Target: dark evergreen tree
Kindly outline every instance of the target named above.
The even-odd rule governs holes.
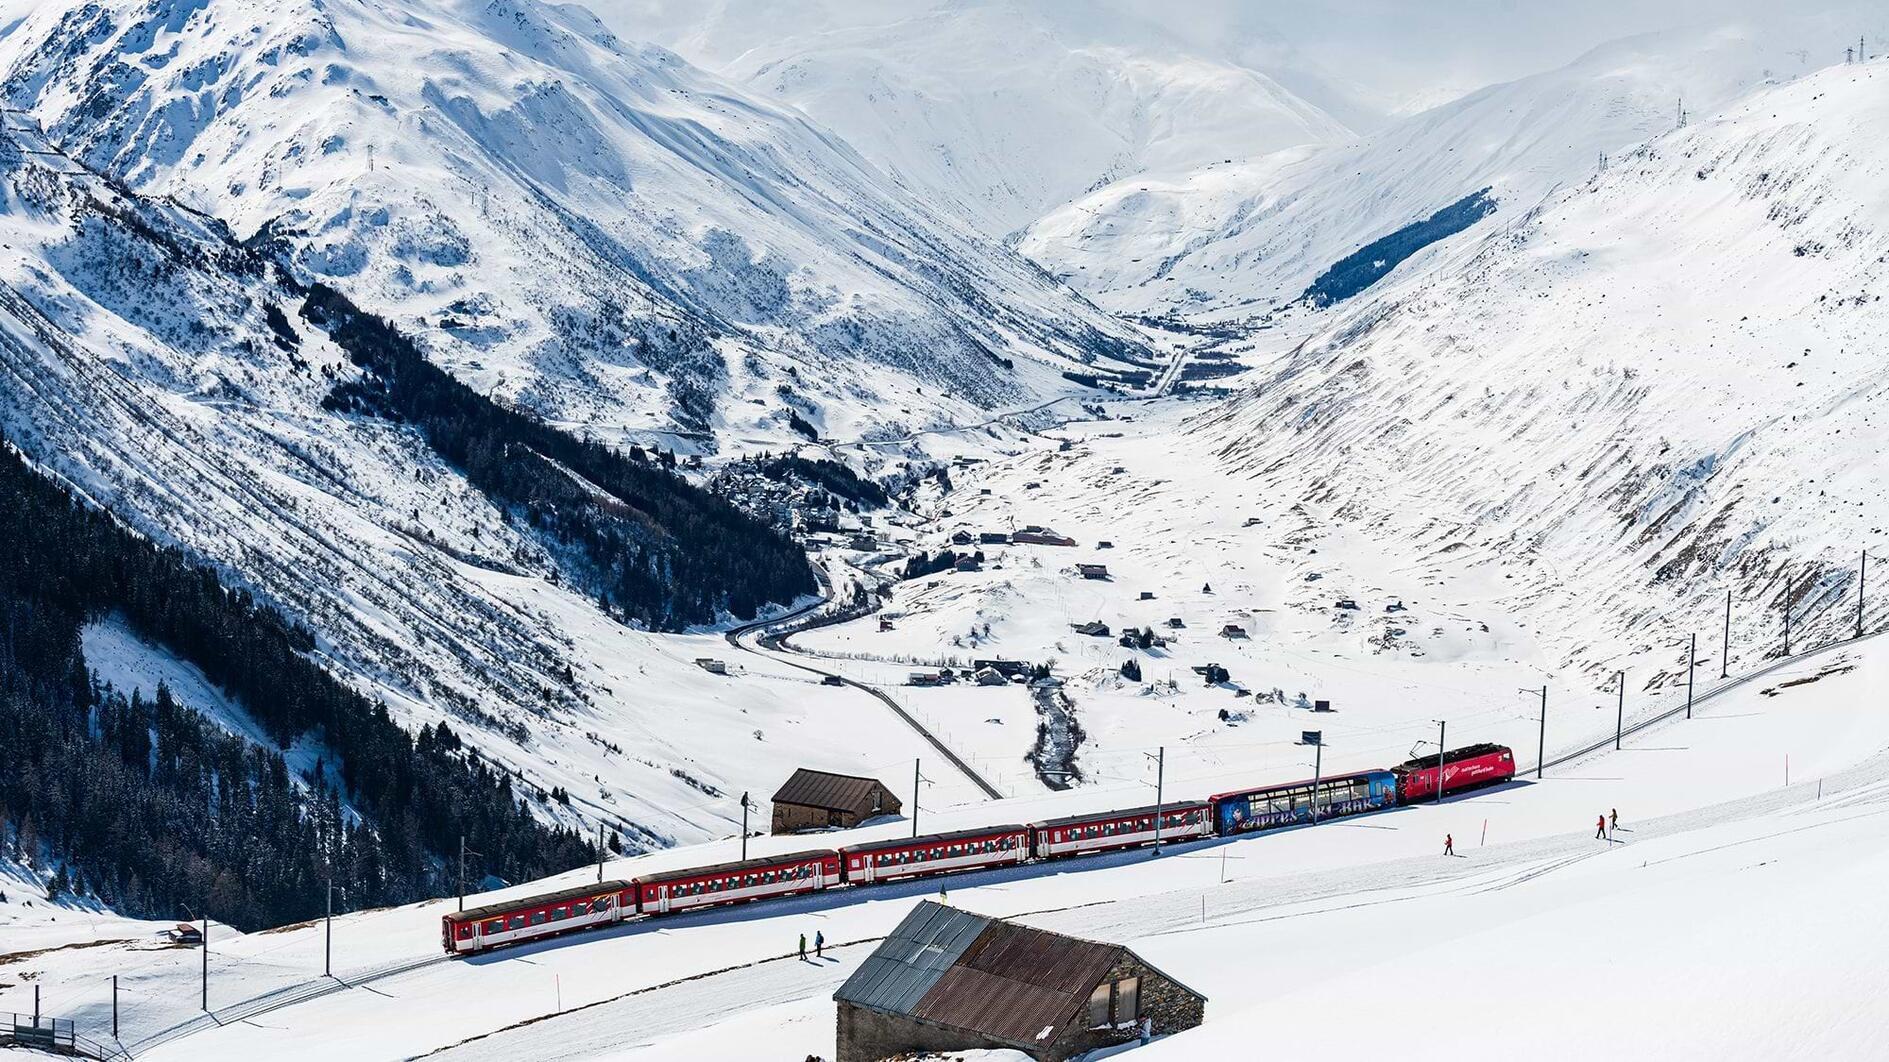
[[[57,859],[56,887],[75,888],[73,873],[112,907],[135,916],[173,917],[183,904],[245,929],[278,924],[319,914],[329,867],[354,907],[408,902],[446,889],[445,861],[463,833],[489,873],[517,881],[594,860],[592,845],[572,831],[546,828],[514,799],[510,781],[476,756],[444,724],[409,735],[386,712],[332,676],[310,656],[312,636],[176,550],[155,546],[36,473],[0,438],[0,538],[8,547],[0,574],[0,799],[19,853],[33,859],[43,843]],[[216,726],[160,684],[149,700],[93,681],[82,656],[82,627],[113,615],[142,637],[189,661],[248,710],[282,750],[306,735],[331,753],[340,791],[330,786],[328,759],[298,785],[277,748],[260,748]]]
[[[574,581],[596,593],[606,609],[655,629],[675,629],[714,621],[722,611],[741,617],[753,616],[767,603],[788,601],[818,589],[807,557],[789,538],[674,473],[675,455],[662,451],[654,462],[579,439],[477,393],[426,359],[413,343],[381,319],[360,310],[338,292],[318,284],[310,292],[301,315],[324,329],[369,376],[335,390],[329,407],[401,418],[417,426],[431,447],[481,491],[552,544]],[[829,468],[815,472],[841,483]]]

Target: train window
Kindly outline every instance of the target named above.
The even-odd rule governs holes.
[[[485,922],[481,931],[486,934],[496,934],[504,930],[504,921],[501,919],[493,919]]]
[[[475,924],[471,923],[456,923],[455,934],[457,939],[464,940],[471,938],[475,928]]]
[[[563,907],[556,907],[549,910],[549,919],[552,921],[560,921],[565,919],[568,915],[567,910]]]
[[[516,930],[524,928],[525,924],[525,915],[511,915],[508,920],[508,930]]]
[[[529,924],[534,926],[542,924],[547,920],[547,913],[544,911],[535,911],[530,913],[529,918]]]
[[[571,911],[574,916],[581,916],[590,912],[590,905],[589,901],[579,900],[571,905]],[[599,901],[600,906],[603,901]]]

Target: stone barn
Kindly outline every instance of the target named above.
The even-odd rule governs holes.
[[[874,817],[899,814],[903,804],[888,787],[874,778],[838,774],[802,768],[797,770],[773,796],[772,834],[783,834],[834,827],[849,828]]]
[[[1139,1039],[1145,1025],[1152,1036],[1168,1035],[1202,1023],[1206,997],[1160,972],[1124,946],[1093,942],[1024,926],[926,901],[920,903],[836,992],[837,1062],[872,1062],[909,1053],[1008,1048],[1044,1062],[1058,1062],[1094,1049]]]

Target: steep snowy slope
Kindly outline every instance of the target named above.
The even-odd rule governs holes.
[[[1727,590],[1741,602],[1734,622],[1740,647],[1778,647],[1787,615],[1799,641],[1845,632],[1855,620],[1859,552],[1883,549],[1889,494],[1882,455],[1889,440],[1889,303],[1889,214],[1880,191],[1889,175],[1889,65],[1877,61],[1827,69],[1785,85],[1762,89],[1725,111],[1616,157],[1605,172],[1557,193],[1504,228],[1448,249],[1432,274],[1398,280],[1377,300],[1352,310],[1257,384],[1194,424],[1240,475],[1338,511],[1357,529],[1420,557],[1491,548],[1508,558],[1515,602],[1541,627],[1635,632],[1630,645],[1588,645],[1570,636],[1559,653],[1602,674],[1613,657],[1649,649],[1665,660],[1689,633],[1714,634]]]
[[[1121,327],[1023,261],[900,192],[843,144],[792,112],[748,97],[663,50],[617,40],[582,9],[518,0],[437,0],[389,5],[300,0],[114,0],[46,4],[0,46],[7,103],[31,112],[52,139],[94,167],[225,220],[239,237],[282,240],[300,271],[339,284],[361,303],[423,333],[434,357],[483,391],[597,432],[784,428],[790,407],[836,435],[1066,390],[1060,370],[1134,351]]]
[[[1319,273],[1360,247],[1487,187],[1499,205],[1486,227],[1503,225],[1523,214],[1553,188],[1581,181],[1601,167],[1601,158],[1679,126],[1681,109],[1704,115],[1764,82],[1782,80],[1841,59],[1844,37],[1854,40],[1853,26],[1882,23],[1881,13],[1855,24],[1836,18],[1799,19],[1782,13],[1764,23],[1651,35],[1604,45],[1565,68],[1485,89],[1398,123],[1362,141],[1341,147],[1303,149],[1119,181],[1065,207],[1036,223],[1018,245],[1024,252],[1113,310],[1141,314],[1174,313],[1201,320],[1251,319],[1300,296]]]
[[[684,54],[757,92],[804,110],[931,201],[952,205],[994,238],[1023,229],[1045,212],[1112,180],[1146,171],[1182,171],[1226,158],[1243,158],[1298,144],[1337,142],[1350,134],[1319,102],[1344,98],[1302,71],[1285,72],[1296,92],[1268,72],[1182,39],[1126,4],[1048,5],[1001,0],[960,3],[937,2],[768,4],[716,2],[658,5],[653,32]],[[598,10],[625,28],[650,24],[644,4],[604,0]]]
[[[739,818],[738,793],[774,786],[794,762],[868,772],[924,753],[916,736],[866,695],[838,690],[814,703],[812,675],[757,665],[714,677],[690,661],[727,650],[718,636],[644,634],[603,615],[592,596],[571,587],[538,538],[446,463],[411,425],[329,411],[322,400],[357,372],[323,332],[299,318],[300,296],[262,260],[221,235],[216,222],[116,191],[25,138],[0,137],[0,431],[39,465],[153,539],[188,547],[316,633],[321,657],[410,726],[445,720],[492,761],[520,771],[532,787],[568,789],[572,803],[541,808],[568,823],[619,823],[630,843],[656,844],[726,835]],[[137,647],[122,645],[96,662],[108,675],[127,677],[110,659]],[[231,705],[195,705],[228,721]]]

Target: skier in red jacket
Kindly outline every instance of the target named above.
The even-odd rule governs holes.
[[[1597,818],[1597,826],[1596,839],[1606,839],[1606,816],[1602,815]]]

